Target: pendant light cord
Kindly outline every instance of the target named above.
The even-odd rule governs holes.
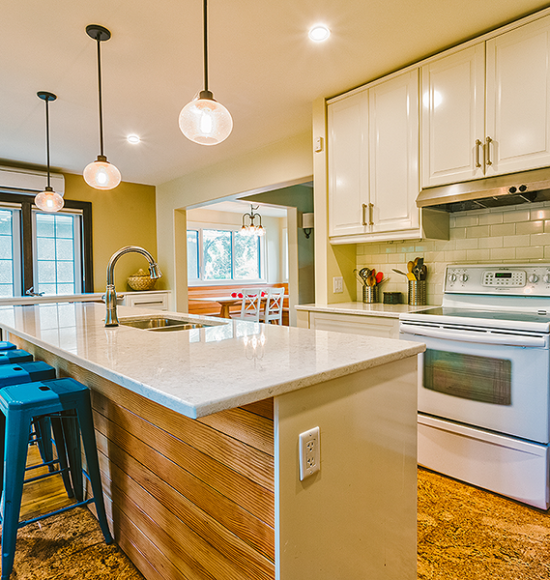
[[[49,128],[49,98],[45,98],[46,110],[46,128],[47,162],[47,185],[49,189],[51,187],[50,180],[50,151]]]
[[[103,121],[102,98],[102,92],[101,69],[100,38],[98,34],[97,41],[97,48],[98,70],[98,81],[99,103],[99,118],[100,140],[100,152],[101,156],[104,156],[103,128]]]
[[[207,0],[203,0],[203,30],[204,52],[204,90],[208,92],[208,57],[207,28]]]

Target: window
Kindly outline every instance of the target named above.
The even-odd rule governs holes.
[[[0,297],[10,297],[20,293],[20,258],[19,245],[13,241],[19,241],[19,219],[20,213],[18,209],[4,208],[0,208]]]
[[[43,292],[48,295],[93,292],[93,284],[91,203],[66,200],[64,209],[60,212],[53,214],[42,212],[36,209],[33,204],[34,196],[0,193],[0,297],[24,295],[31,287],[34,292]]]
[[[50,214],[33,210],[35,236],[34,237],[34,292],[43,292],[48,295],[67,294],[74,294],[81,291],[80,281],[82,277],[81,273],[80,246],[81,214],[63,213]]]
[[[264,266],[265,258],[265,237],[243,236],[237,228],[214,229],[206,226],[187,230],[188,254],[188,283],[203,283],[210,284],[234,282],[265,282]]]

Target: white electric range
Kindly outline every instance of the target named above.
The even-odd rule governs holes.
[[[447,266],[442,306],[400,316],[400,335],[403,339],[427,343],[427,349],[419,361],[418,419],[419,423],[418,460],[420,465],[542,509],[549,508],[550,384],[550,264],[479,264]]]

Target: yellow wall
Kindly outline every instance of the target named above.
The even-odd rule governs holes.
[[[185,248],[181,247],[185,238],[184,212],[178,210],[203,202],[243,193],[261,192],[278,185],[290,185],[311,180],[313,174],[311,133],[309,132],[254,150],[247,154],[158,186],[157,191],[157,217],[159,264],[166,276],[166,283],[173,292],[177,311],[184,311],[187,307],[187,265]],[[204,154],[208,155],[208,148],[204,148]]]
[[[106,266],[112,254],[123,246],[132,245],[143,246],[157,259],[155,187],[123,182],[112,191],[99,191],[88,186],[81,175],[65,174],[65,199],[92,202],[94,278],[94,291],[100,292],[105,290],[106,280]],[[140,268],[147,270],[147,262],[144,257],[137,254],[130,254],[122,257],[117,263],[115,271],[115,283],[118,291],[128,290],[126,279]],[[164,279],[157,281],[156,289],[168,288]]]

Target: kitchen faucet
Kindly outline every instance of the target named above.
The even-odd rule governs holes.
[[[151,254],[143,248],[138,246],[127,246],[122,248],[113,254],[110,259],[107,268],[107,282],[105,298],[106,308],[105,326],[110,327],[119,325],[117,314],[117,301],[114,280],[114,268],[116,263],[121,256],[127,253],[132,252],[140,253],[146,257],[149,263],[149,270],[151,279],[158,279],[162,275],[158,266]]]

